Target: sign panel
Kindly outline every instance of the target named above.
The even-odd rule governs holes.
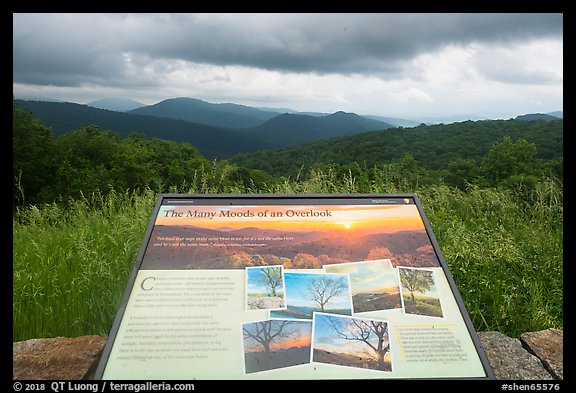
[[[162,194],[159,198],[96,374],[98,379],[176,379],[428,379],[432,378],[493,379],[493,375],[462,301],[416,195],[196,195]]]

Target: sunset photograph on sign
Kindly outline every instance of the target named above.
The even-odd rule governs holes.
[[[407,203],[399,205],[276,205],[242,206],[164,205],[160,207],[143,263],[143,269],[212,269],[219,268],[242,269],[249,266],[270,265],[282,265],[286,269],[313,268],[322,269],[322,265],[381,259],[390,259],[392,265],[438,267],[438,259],[434,252],[418,209],[414,204]]]
[[[423,223],[415,206],[410,204],[404,205],[377,205],[353,206],[349,205],[285,206],[162,206],[156,219],[156,225],[196,226],[208,229],[217,229],[223,227],[238,229],[251,226],[256,226],[263,229],[269,229],[299,231],[322,230],[337,230],[374,231],[376,226],[380,231],[384,228],[389,231],[419,229],[423,228]]]
[[[312,322],[308,321],[268,320],[242,324],[245,370],[246,374],[309,363],[310,358]]]

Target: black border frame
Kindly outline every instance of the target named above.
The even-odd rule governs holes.
[[[275,205],[290,205],[307,204],[312,205],[324,203],[331,201],[335,203],[339,200],[394,199],[408,198],[413,200],[423,222],[427,233],[447,280],[486,374],[486,377],[438,378],[427,378],[425,379],[440,380],[452,379],[463,380],[494,380],[495,376],[465,306],[461,296],[429,223],[421,202],[417,194],[279,194],[178,194],[160,193],[158,197],[134,265],[130,275],[118,310],[94,375],[94,379],[102,379],[119,328],[128,304],[129,299],[137,274],[140,269],[160,207],[168,202],[176,205],[179,201],[189,203],[196,200],[204,202],[203,205],[243,205],[249,202],[253,205],[269,203]],[[420,378],[410,378],[410,380],[417,380]]]

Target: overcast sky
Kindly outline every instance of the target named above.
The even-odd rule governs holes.
[[[253,106],[280,107],[303,111],[335,112],[339,111],[422,120],[437,118],[510,118],[519,114],[563,110],[563,15],[549,13],[489,14],[356,14],[13,14],[13,88],[15,96],[40,96],[80,103],[111,97],[130,98],[149,105],[173,97],[192,97],[216,103],[231,102]]]

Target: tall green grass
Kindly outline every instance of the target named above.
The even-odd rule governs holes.
[[[54,204],[32,207],[17,211],[13,220],[13,341],[37,337],[74,336],[89,334],[107,335],[121,298],[125,284],[143,238],[156,198],[154,194],[149,191],[140,195],[111,193],[104,197],[99,195],[72,202],[65,208]]]
[[[561,328],[563,324],[563,195],[561,183],[552,179],[543,179],[525,199],[520,199],[513,190],[505,190],[473,188],[464,192],[442,186],[423,190],[421,199],[432,228],[474,325],[477,330],[496,330],[516,338],[525,331],[535,331],[552,327]]]
[[[305,180],[286,180],[273,186],[256,188],[233,184],[221,185],[218,178],[204,173],[194,184],[178,189],[173,187],[167,192],[202,193],[391,193],[415,192],[421,198],[425,211],[474,324],[477,330],[495,330],[516,337],[523,332],[563,326],[563,220],[562,183],[547,179],[540,182],[530,195],[519,196],[510,190],[472,188],[465,192],[444,186],[432,186],[420,189],[413,185],[390,180],[385,173],[370,185],[359,186],[353,176],[338,177],[330,171],[316,171]],[[69,202],[66,207],[56,204],[29,207],[17,210],[13,217],[13,340],[18,341],[30,338],[64,336],[71,337],[88,334],[107,335],[112,323],[156,201],[157,193],[148,189],[140,193],[109,193],[105,196],[99,194]]]

